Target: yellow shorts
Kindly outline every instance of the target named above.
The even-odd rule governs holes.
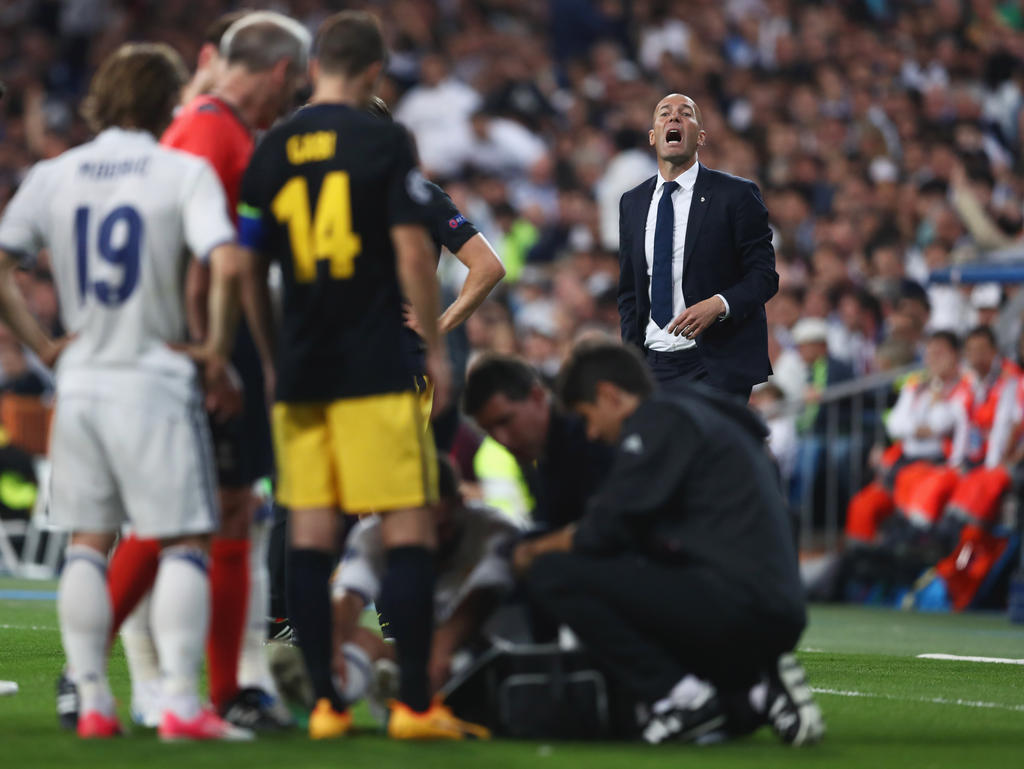
[[[383,512],[432,504],[438,497],[437,463],[432,431],[423,417],[420,395],[412,391],[344,399],[322,403],[278,403],[274,405],[272,417],[278,475],[277,500],[291,509],[338,508],[349,513]]]

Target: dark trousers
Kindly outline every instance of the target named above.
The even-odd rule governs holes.
[[[694,674],[715,684],[723,694],[747,690],[781,653],[793,649],[803,628],[802,618],[783,619],[763,616],[742,589],[732,586],[704,567],[666,564],[635,555],[598,558],[571,553],[553,553],[537,558],[527,575],[527,588],[532,602],[553,620],[567,625],[620,682],[648,704],[663,698],[687,674]]]
[[[746,403],[749,399],[753,387],[725,380],[720,376],[710,373],[703,363],[699,352],[695,347],[688,350],[673,352],[663,352],[645,349],[645,356],[656,381],[665,392],[678,392],[678,385],[682,384],[686,385],[698,382],[706,386],[735,395]]]

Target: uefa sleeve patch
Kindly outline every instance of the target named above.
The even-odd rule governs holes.
[[[466,219],[461,213],[448,220],[448,224],[449,228],[453,230],[457,229],[459,225],[466,223]]]

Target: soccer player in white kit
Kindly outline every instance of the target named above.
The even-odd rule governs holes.
[[[128,520],[140,535],[161,539],[163,550],[153,596],[152,618],[161,668],[163,713],[158,732],[162,739],[248,739],[252,733],[232,726],[200,705],[197,684],[209,620],[209,584],[206,568],[209,534],[218,527],[210,442],[196,362],[204,373],[206,408],[229,411],[238,400],[225,363],[233,336],[241,263],[221,184],[205,160],[161,147],[155,139],[168,123],[187,75],[179,56],[166,45],[124,45],[103,63],[91,84],[84,111],[99,134],[94,140],[34,167],[0,219],[0,318],[47,363],[57,360],[57,402],[50,447],[52,467],[51,510],[56,523],[72,531],[57,598],[63,645],[82,700],[77,732],[82,738],[109,737],[121,732],[105,671],[111,614],[106,578],[107,555],[122,524]],[[51,340],[31,316],[13,280],[16,266],[45,247],[49,250],[68,341]],[[183,289],[189,251],[211,263],[210,336],[204,347],[187,349]]]

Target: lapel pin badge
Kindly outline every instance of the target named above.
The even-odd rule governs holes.
[[[702,203],[705,202],[705,197],[703,196],[701,196],[700,200]]]

